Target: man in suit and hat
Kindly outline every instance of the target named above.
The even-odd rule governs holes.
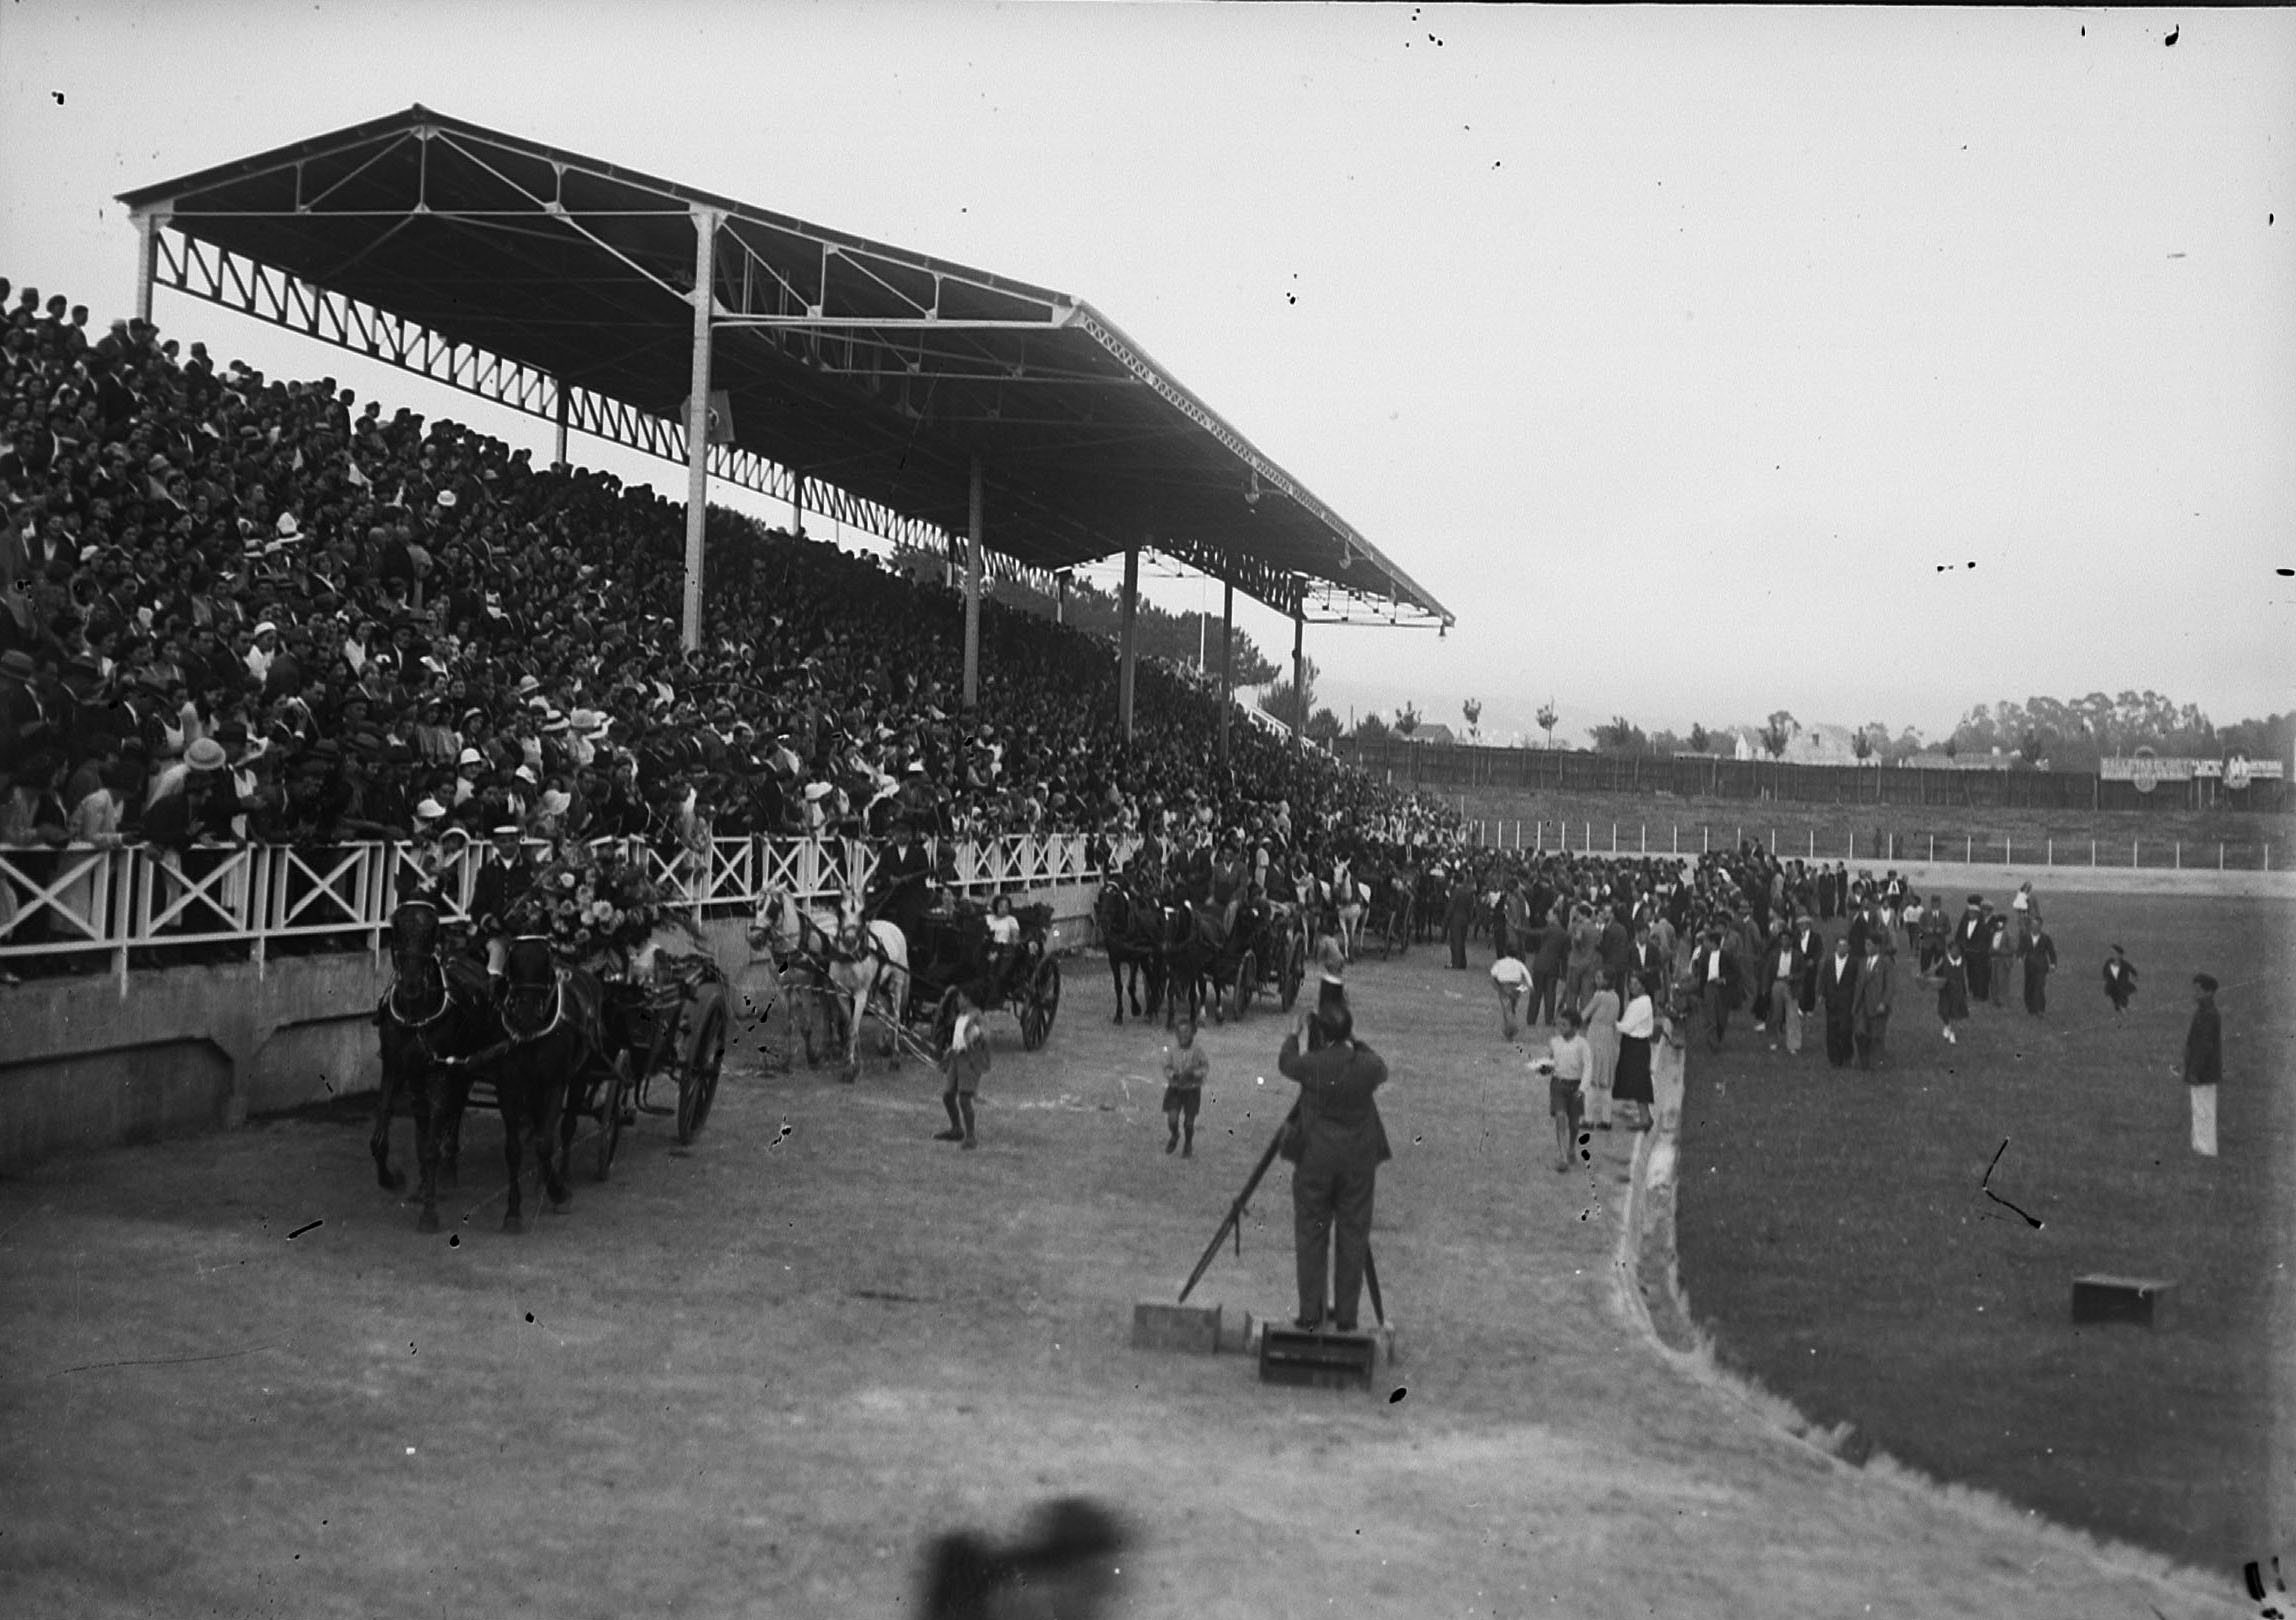
[[[1877,1068],[1885,1058],[1887,1023],[1893,1008],[1894,979],[1893,948],[1884,931],[1877,929],[1866,936],[1866,954],[1853,1000],[1853,1033],[1859,1069]]]
[[[1837,1069],[1848,1064],[1854,1054],[1855,1000],[1861,964],[1853,953],[1846,933],[1835,940],[1831,953],[1825,956],[1816,973],[1816,997],[1824,1008],[1825,1044],[1829,1063]]]
[[[31,653],[21,648],[12,648],[0,655],[0,764],[41,746],[48,730],[49,706],[35,689],[36,664]]]
[[[891,843],[872,878],[872,885],[879,898],[879,914],[899,928],[906,940],[916,940],[919,932],[919,919],[931,904],[932,867],[918,841],[914,826],[905,818],[894,825]]]
[[[1719,1051],[1725,1039],[1729,1014],[1738,999],[1742,976],[1735,952],[1729,950],[1722,925],[1710,924],[1692,955],[1690,980],[1701,1003],[1702,1021],[1706,1024],[1709,1049]]]
[[[2217,1157],[2217,1092],[2222,1070],[2222,1041],[2220,1015],[2213,999],[2220,985],[2213,976],[2204,972],[2194,974],[2195,1008],[2186,1038],[2181,1076],[2189,1092],[2191,1149],[2201,1156]]]
[[[1955,939],[1960,944],[1967,971],[1969,996],[1973,1003],[1987,1001],[1990,995],[1991,941],[1991,923],[1985,913],[1983,895],[1972,893],[1968,898],[1964,912],[1956,928]]]
[[[1381,1055],[1354,1039],[1352,1016],[1343,1003],[1310,1014],[1305,1007],[1279,1050],[1279,1072],[1299,1084],[1297,1157],[1293,1185],[1298,1312],[1295,1325],[1308,1332],[1321,1328],[1325,1317],[1327,1256],[1332,1269],[1329,1312],[1339,1332],[1354,1332],[1368,1256],[1378,1166],[1391,1155],[1374,1094],[1389,1076]],[[1311,1016],[1318,1022],[1323,1043],[1317,1050],[1302,1053],[1301,1031]]]

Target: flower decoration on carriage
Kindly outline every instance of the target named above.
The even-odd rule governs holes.
[[[636,951],[665,923],[685,921],[644,868],[642,853],[634,858],[608,843],[595,846],[571,839],[560,841],[537,873],[534,884],[511,918],[516,932],[546,935],[561,958],[580,959]]]

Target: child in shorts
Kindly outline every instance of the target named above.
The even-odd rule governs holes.
[[[1208,1056],[1194,1045],[1195,1025],[1185,1014],[1177,1020],[1174,1039],[1163,1048],[1162,1065],[1166,1081],[1163,1106],[1168,1128],[1167,1155],[1179,1148],[1182,1157],[1192,1157],[1194,1125],[1200,1109],[1203,1085],[1208,1075]]]
[[[1585,1105],[1584,1084],[1593,1064],[1593,1055],[1578,1013],[1567,1009],[1559,1014],[1559,1031],[1551,1038],[1548,1056],[1537,1065],[1549,1075],[1550,1111],[1553,1117],[1557,1155],[1554,1169],[1564,1173],[1572,1168],[1572,1148],[1579,1131]]]
[[[936,1135],[936,1140],[961,1142],[963,1149],[976,1149],[974,1104],[980,1078],[989,1069],[991,1060],[987,1034],[977,1009],[967,994],[958,992],[957,1014],[947,1050],[940,1061],[944,1077],[943,1100],[950,1126]]]

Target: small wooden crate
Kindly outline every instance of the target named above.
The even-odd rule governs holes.
[[[2166,1325],[2168,1296],[2176,1285],[2174,1281],[2109,1274],[2087,1274],[2074,1278],[2072,1294],[2072,1319],[2076,1324],[2126,1322],[2154,1328]]]
[[[1262,1382],[1322,1388],[1371,1388],[1378,1346],[1372,1335],[1360,1333],[1318,1332],[1268,1325],[1261,1334],[1259,1366]]]

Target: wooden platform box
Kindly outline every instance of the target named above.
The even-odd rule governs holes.
[[[1262,1382],[1308,1387],[1370,1389],[1378,1350],[1373,1336],[1364,1333],[1310,1332],[1271,1324],[1262,1331],[1259,1364]]]
[[[2173,1281],[2106,1274],[2087,1274],[2074,1279],[2072,1294],[2072,1319],[2076,1324],[2125,1322],[2156,1328],[2166,1325],[2168,1297],[2176,1286]]]

